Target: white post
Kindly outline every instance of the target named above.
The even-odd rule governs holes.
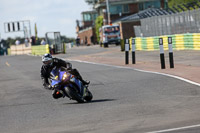
[[[174,68],[174,64],[173,55],[173,50],[172,41],[172,37],[168,37],[168,42],[169,54],[169,58],[170,68]]]
[[[129,39],[125,39],[125,64],[129,64]]]

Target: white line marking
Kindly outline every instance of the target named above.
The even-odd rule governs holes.
[[[200,127],[200,123],[199,125],[195,125],[182,127],[169,129],[162,130],[158,131],[148,132],[146,133],[162,133],[175,131],[187,129],[193,128]]]
[[[64,59],[66,60],[78,62],[91,64],[98,65],[108,66],[118,68],[130,69],[135,70],[141,72],[151,73],[155,74],[162,75],[178,79],[194,85],[199,86],[200,86],[200,84],[196,82],[190,80],[177,76],[163,73],[150,71],[143,70],[137,69],[131,67],[119,66],[112,65],[97,63],[91,62],[78,60]]]

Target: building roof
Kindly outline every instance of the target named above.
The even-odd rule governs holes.
[[[137,2],[135,3],[141,2],[148,1],[150,0],[107,0],[110,2],[130,2],[132,3]],[[105,0],[100,0],[99,3],[105,3],[107,1]]]
[[[173,13],[174,12],[163,10],[164,9],[154,8],[148,8],[148,9],[141,11],[135,14],[133,14],[129,16],[124,17],[120,19],[113,21],[113,23],[115,23],[121,21],[139,21],[141,19],[155,16],[168,15]]]
[[[81,12],[81,14],[90,13],[97,13],[97,11],[95,10],[91,10],[93,11],[85,11]]]
[[[136,3],[150,1],[156,1],[154,0],[109,0],[109,4],[115,5],[120,4],[125,4]],[[95,5],[94,7],[97,8],[102,6],[106,6],[106,0],[99,0]]]

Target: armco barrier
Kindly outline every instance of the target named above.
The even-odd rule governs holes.
[[[163,46],[164,50],[168,50],[168,37],[172,37],[172,39],[173,49],[178,50],[200,50],[200,33],[188,33],[186,34],[167,35],[165,36],[147,37],[139,37],[135,38],[135,46],[136,50],[144,50],[148,51],[159,50],[159,38],[163,38]],[[132,49],[132,45],[131,47],[132,42],[132,38],[130,38],[129,41],[130,46],[130,50]]]
[[[31,47],[32,51],[32,55],[42,55],[46,53],[47,53],[51,52],[49,50],[49,45],[47,44],[48,45],[43,45],[33,46]]]

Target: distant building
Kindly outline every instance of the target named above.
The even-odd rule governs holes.
[[[109,0],[109,5],[111,20],[113,20],[121,18],[125,16],[131,15],[140,11],[144,10],[148,8],[164,8],[164,0]],[[103,13],[103,9],[106,9],[106,4],[105,0],[99,0],[94,6],[94,7],[97,11],[99,15],[102,15]]]
[[[76,33],[78,34],[77,37],[78,38],[80,39],[80,45],[86,45],[95,44],[97,41],[95,31],[95,26],[94,28],[95,21],[98,15],[96,11],[86,11],[81,13],[82,15],[82,21],[78,21],[77,19]]]
[[[140,18],[127,21],[123,21],[122,17],[123,18],[132,15],[147,9],[150,8],[156,8],[160,9],[165,7],[165,0],[109,0],[109,6],[110,16],[111,22],[120,24],[121,35],[122,39],[125,38],[134,37],[135,35],[133,28],[133,26],[138,25],[140,25]],[[81,45],[88,45],[96,43],[96,37],[94,24],[97,17],[97,16],[102,15],[104,16],[104,22],[107,22],[108,25],[108,20],[107,14],[106,12],[106,16],[104,11],[106,8],[106,0],[85,0],[87,3],[93,5],[93,7],[94,11],[90,11],[82,12],[82,21],[77,21],[77,36],[81,38],[80,39]]]

